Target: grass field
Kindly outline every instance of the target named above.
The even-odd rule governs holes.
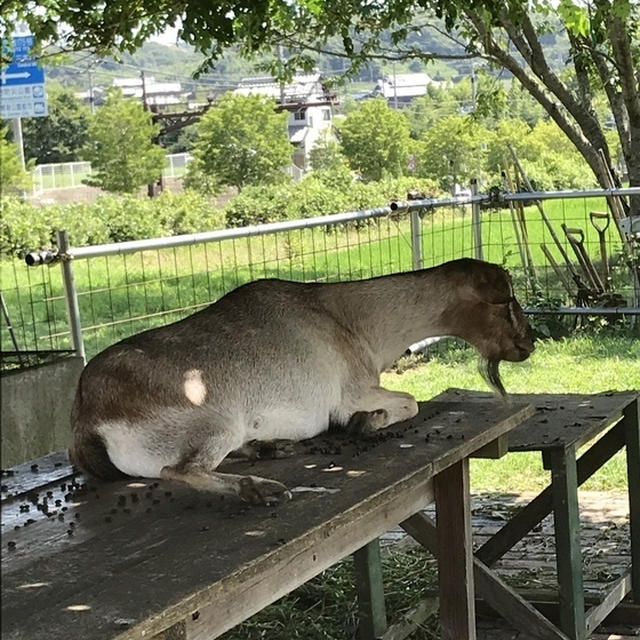
[[[361,278],[412,269],[411,230],[405,213],[393,218],[384,218],[359,227],[346,226],[336,229],[319,228],[185,247],[73,262],[87,352],[90,357],[109,344],[138,331],[175,320],[204,306],[240,284],[262,277],[331,281]],[[69,342],[59,266],[29,268],[19,261],[3,261],[0,282],[5,299],[22,348],[65,348]],[[428,212],[423,216],[421,231],[423,264],[426,268],[454,258],[473,255],[471,210],[467,207],[454,210]],[[513,274],[519,298],[528,304],[536,301],[535,293],[521,266],[509,211],[486,211],[483,215],[483,246],[485,259],[507,265]],[[559,234],[561,222],[585,229],[587,246],[595,260],[598,253],[597,233],[587,223],[589,210],[605,210],[605,201],[596,198],[548,202],[545,208]],[[527,211],[530,246],[541,288],[546,298],[568,302],[554,274],[545,265],[539,244],[552,242],[537,212],[532,208]],[[615,270],[616,290],[629,298],[630,292],[626,271]],[[608,232],[610,254],[615,254],[618,246],[610,228]],[[8,348],[8,334],[2,332],[2,347]]]

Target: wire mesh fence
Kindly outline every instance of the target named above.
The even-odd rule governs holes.
[[[32,187],[33,195],[38,195],[48,190],[83,186],[83,180],[92,174],[92,170],[90,162],[69,162],[67,163],[43,164],[36,166],[32,173]]]
[[[92,167],[90,162],[70,162],[66,163],[54,163],[37,165],[31,173],[32,196],[36,196],[50,190],[73,188],[85,186],[83,180],[92,175]],[[179,153],[177,154],[166,154],[165,159],[165,165],[163,171],[163,178],[180,178],[184,176],[188,163],[192,156],[188,153]]]
[[[517,296],[531,311],[582,308],[584,314],[599,310],[638,312],[637,294],[619,231],[604,195],[562,197],[550,193],[541,201],[493,199],[484,196],[401,203],[396,206],[319,218],[170,238],[70,249],[65,257],[72,259],[75,293],[70,293],[61,269],[55,264],[32,270],[17,261],[8,262],[2,276],[2,291],[18,347],[25,350],[74,349],[67,308],[70,294],[75,300],[80,331],[87,358],[128,335],[179,319],[206,306],[234,288],[260,278],[281,278],[293,280],[329,282],[367,278],[434,265],[461,257],[480,257],[506,266],[512,274]],[[8,331],[2,331],[2,349],[15,350]],[[474,206],[482,225],[474,225]],[[598,275],[600,287],[592,276]]]

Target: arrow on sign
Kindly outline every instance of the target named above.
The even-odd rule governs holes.
[[[29,78],[31,74],[28,72],[21,72],[19,73],[5,73],[1,74],[1,78],[2,82],[6,82],[7,80],[25,78]]]

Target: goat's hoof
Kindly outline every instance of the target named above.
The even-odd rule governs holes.
[[[356,436],[367,437],[374,434],[388,425],[388,412],[384,409],[379,409],[371,412],[363,411],[357,412],[352,415],[349,421],[348,428],[349,433]]]
[[[255,441],[256,459],[281,459],[290,457],[295,454],[295,444],[292,440],[282,439],[274,439],[276,440],[264,441]]]
[[[240,486],[239,495],[241,499],[252,504],[271,506],[285,502],[291,499],[292,495],[286,486],[279,482],[274,480],[270,480],[253,476],[246,476],[240,480]]]

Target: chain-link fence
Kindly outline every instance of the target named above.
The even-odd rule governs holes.
[[[478,257],[507,266],[513,276],[517,295],[530,313],[598,315],[602,317],[632,317],[639,314],[637,271],[638,237],[621,232],[614,199],[640,190],[605,192],[501,194],[401,202],[376,209],[243,228],[90,247],[66,247],[61,236],[58,251],[31,253],[26,260],[43,266],[36,270],[14,260],[3,270],[2,289],[14,335],[20,350],[71,349],[91,356],[112,343],[134,333],[184,317],[214,301],[241,284],[261,278],[275,277],[303,281],[335,281],[365,278],[436,265],[460,257]],[[13,349],[8,331],[2,331],[2,344]]]

